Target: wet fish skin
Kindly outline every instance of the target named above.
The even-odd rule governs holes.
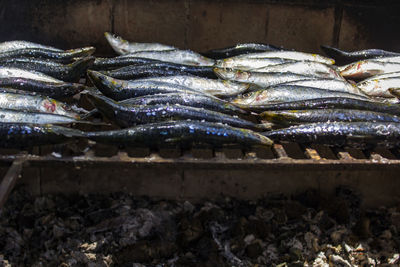
[[[200,66],[194,66],[178,64],[171,63],[165,62],[158,62],[156,63],[152,63],[140,65],[132,65],[109,71],[103,73],[111,77],[119,79],[123,79],[127,80],[151,77],[166,76],[189,75],[194,75],[200,77],[211,78],[215,79],[217,78],[213,71],[212,67]]]
[[[53,47],[40,44],[27,41],[17,40],[13,40],[15,41],[8,41],[0,43],[0,52],[6,52],[21,49],[37,48],[45,50],[60,52],[64,50]]]
[[[376,145],[388,147],[388,148],[400,146],[400,123],[384,122],[328,122],[326,123],[318,123],[306,124],[272,131],[264,133],[264,136],[271,138],[274,141],[283,141],[294,142],[302,144],[307,144],[311,143],[316,144],[322,144],[332,146],[346,146],[362,148],[371,147]]]
[[[19,111],[7,109],[0,109],[0,123],[16,123],[39,124],[66,124],[80,122],[78,119],[66,116],[61,115],[44,113],[34,112]]]
[[[341,97],[328,97],[326,98],[320,98],[288,102],[269,104],[246,108],[248,110],[259,113],[266,111],[291,110],[299,110],[322,109],[348,109],[365,110],[372,111],[400,116],[400,105],[396,104],[392,104],[375,102],[363,100]]]
[[[224,81],[211,79],[189,75],[175,75],[177,76],[156,77],[139,79],[134,81],[138,83],[149,82],[147,81],[163,82],[187,87],[192,89],[198,91],[216,96],[226,97],[229,96],[234,96],[238,94],[242,93],[248,89],[250,85],[241,83],[241,84],[228,81]]]
[[[371,79],[367,81],[362,81],[358,83],[357,82],[357,87],[361,89],[364,93],[370,96],[379,97],[385,97],[390,98],[394,96],[389,92],[390,87],[391,88],[400,88],[400,77],[392,77],[394,78],[372,79]]]
[[[364,95],[357,86],[353,85],[346,81],[343,81],[335,79],[305,79],[303,80],[299,80],[283,83],[283,85],[293,85],[311,87],[322,89],[337,91],[347,92],[355,94],[360,94]]]
[[[0,87],[16,89],[31,93],[34,92],[46,96],[57,99],[72,96],[80,92],[86,88],[84,85],[76,83],[69,83],[65,82],[59,83],[52,83],[23,78],[17,78],[0,78]]]
[[[379,79],[391,78],[396,77],[400,77],[400,72],[389,72],[391,73],[386,73],[375,75],[363,80],[363,81],[367,81]]]
[[[207,58],[193,51],[189,50],[166,50],[164,51],[149,51],[137,52],[121,56],[121,57],[134,57],[154,59],[162,61],[180,64],[192,65],[197,66],[212,66],[216,63],[214,60]]]
[[[220,147],[226,144],[233,144],[238,145],[244,148],[248,148],[252,146],[270,146],[273,142],[269,139],[261,135],[250,130],[232,127],[218,123],[203,122],[197,121],[170,121],[172,122],[151,123],[121,130],[97,132],[89,132],[85,135],[90,139],[100,143],[117,144],[127,146],[147,146],[153,148],[158,148],[167,145],[178,145],[185,147],[195,144],[206,144],[215,147]]]
[[[339,69],[342,76],[349,79],[363,79],[368,78],[372,76],[385,73],[396,72],[400,72],[400,64],[396,63],[392,63],[382,62],[370,60],[366,60],[362,61],[355,62],[341,67]]]
[[[146,82],[126,81],[112,78],[103,74],[99,72],[89,70],[87,73],[89,78],[96,87],[98,89],[106,96],[118,101],[124,100],[130,98],[138,97],[146,95],[150,95],[164,93],[186,93],[184,94],[194,93],[198,94],[203,93],[186,87],[168,83],[150,81]]]
[[[76,137],[84,137],[84,135],[81,131],[74,129],[63,127],[62,126],[48,125],[22,124],[20,123],[0,123],[0,147],[5,148],[28,148],[33,146],[55,144],[63,143],[67,141],[72,140]]]
[[[400,123],[400,117],[390,114],[371,111],[365,110],[343,109],[314,109],[310,110],[290,110],[270,111],[266,111],[260,114],[260,117],[264,120],[276,124],[289,126],[289,125],[309,123],[324,122],[354,122],[358,121],[371,122],[391,122]]]
[[[221,60],[217,60],[215,64],[215,67],[222,68],[228,68],[240,70],[244,71],[248,71],[256,68],[260,68],[264,67],[277,65],[287,63],[291,63],[296,62],[298,61],[288,59],[276,58],[257,58],[235,57],[231,57],[233,58],[228,58]]]
[[[296,62],[292,62],[258,68],[251,69],[251,71],[256,72],[264,72],[268,73],[275,72],[285,72],[298,74],[313,77],[328,78],[335,79],[344,80],[342,76],[331,66],[317,62],[305,61],[298,61]]]
[[[7,58],[28,57],[40,58],[47,59],[58,60],[62,62],[69,62],[73,60],[73,58],[90,56],[94,53],[95,49],[94,47],[86,47],[82,48],[67,50],[59,52],[55,51],[50,51],[38,48],[31,48],[21,49],[5,52],[0,52],[0,61]]]
[[[47,97],[39,96],[35,96],[23,94],[12,93],[0,92],[0,109],[8,109],[12,110],[21,111],[41,113],[45,113],[59,115],[70,117],[75,119],[79,119],[79,115],[64,103],[55,100]]]
[[[93,64],[90,68],[92,70],[110,70],[133,65],[138,65],[154,63],[159,63],[163,61],[161,61],[152,59],[135,57],[130,57],[126,56],[124,57],[120,57],[106,58],[96,57],[96,58]]]
[[[40,59],[32,58],[16,58],[8,59],[0,61],[0,66],[6,67],[17,68],[26,70],[30,71],[31,70],[43,73],[60,80],[70,82],[77,82],[80,78],[83,73],[85,73],[89,66],[93,64],[94,60],[94,57],[87,57],[66,65],[56,62],[49,60]]]
[[[271,73],[261,73],[248,71],[234,70],[224,69],[218,68],[214,68],[214,72],[219,78],[234,81],[254,84],[260,87],[268,87],[277,85],[292,81],[308,79],[311,77],[292,73],[281,73],[277,72]]]
[[[126,40],[121,37],[105,31],[104,35],[108,42],[114,50],[116,52],[121,55],[143,51],[156,51],[171,50],[175,50],[176,48],[175,47],[157,43],[143,43],[131,42]]]
[[[283,49],[269,44],[247,43],[243,43],[245,44],[238,44],[234,46],[218,49],[209,50],[209,51],[202,53],[205,57],[208,57],[214,59],[222,59],[239,55],[253,53],[257,52],[276,51],[281,50]]]
[[[111,120],[115,122],[122,127],[128,127],[137,125],[172,120],[189,120],[215,122],[227,124],[234,127],[244,128],[256,130],[268,129],[262,125],[259,125],[246,120],[218,112],[208,110],[201,108],[196,108],[187,106],[173,105],[160,105],[138,106],[129,106],[123,105],[104,96],[93,94],[88,94],[89,99],[98,110]]]
[[[310,87],[296,86],[278,85],[267,89],[251,92],[246,94],[233,100],[232,102],[242,108],[251,107],[263,106],[266,104],[278,103],[283,102],[297,101],[320,98],[335,97],[344,97],[363,100],[368,100],[368,98],[361,95],[335,91],[321,89]]]
[[[301,61],[307,61],[318,62],[330,65],[334,64],[335,62],[334,60],[317,54],[312,54],[294,51],[268,51],[270,52],[265,52],[253,53],[244,55],[236,56],[239,58],[277,58],[294,60]]]
[[[321,45],[322,50],[330,57],[335,59],[339,65],[352,63],[353,62],[361,60],[377,58],[386,57],[400,56],[400,53],[393,52],[377,49],[370,49],[357,51],[349,52],[344,51],[337,48],[332,47],[325,45]]]
[[[134,98],[124,100],[118,103],[125,105],[132,105],[136,106],[147,105],[174,105],[178,104],[180,105],[201,108],[214,111],[232,115],[249,114],[249,113],[230,103],[226,101],[219,99],[215,97],[202,94],[192,94],[172,93],[167,94],[162,94],[150,95]]]
[[[58,83],[60,84],[64,82],[60,80],[40,72],[29,70],[25,70],[23,69],[10,67],[0,66],[0,79],[5,78],[24,78],[43,82]]]

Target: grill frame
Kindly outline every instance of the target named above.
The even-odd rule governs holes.
[[[257,157],[254,151],[246,152],[239,158],[228,158],[229,153],[240,154],[234,149],[209,150],[196,148],[178,153],[172,149],[167,150],[172,153],[173,158],[161,157],[165,151],[143,151],[150,153],[146,156],[132,156],[136,151],[114,150],[117,154],[108,156],[96,156],[96,146],[79,156],[63,156],[45,153],[49,148],[37,148],[32,151],[43,151],[43,155],[24,152],[13,154],[0,155],[0,174],[5,174],[8,168],[16,160],[24,159],[21,177],[17,184],[33,195],[54,194],[76,194],[129,192],[135,195],[153,198],[189,200],[194,202],[204,199],[215,199],[223,197],[232,197],[242,199],[257,199],[269,194],[282,194],[289,197],[308,190],[315,190],[326,196],[334,195],[335,189],[339,186],[346,186],[360,192],[365,207],[373,207],[394,204],[400,200],[400,180],[398,176],[400,169],[400,159],[388,159],[373,151],[369,151],[370,157],[361,159],[353,157],[354,151],[335,149],[337,159],[326,159],[320,156],[317,149],[308,147],[300,148],[306,158],[296,159],[289,156],[292,152],[279,143],[272,146],[273,158],[262,159]],[[194,157],[193,155],[202,155],[207,157]],[[139,148],[137,155],[144,152]],[[101,149],[107,149],[107,145]]]

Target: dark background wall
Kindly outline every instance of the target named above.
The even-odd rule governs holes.
[[[400,51],[400,8],[399,1],[337,0],[318,1],[318,0],[287,1],[249,0],[245,1],[223,0],[114,0],[17,0],[11,1],[1,0],[0,5],[0,41],[19,39],[29,40],[64,48],[69,48],[92,45],[98,48],[98,54],[114,54],[102,35],[106,31],[114,32],[130,40],[140,42],[159,42],[200,51],[232,45],[239,42],[263,42],[309,52],[321,52],[318,45],[323,44],[333,45],[348,50],[354,50],[368,48],[380,48],[389,50]]]

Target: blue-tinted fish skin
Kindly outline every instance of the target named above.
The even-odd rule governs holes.
[[[131,81],[125,81],[113,78],[105,75],[99,72],[88,70],[88,76],[96,88],[100,90],[104,95],[118,101],[141,96],[165,93],[190,93],[192,92],[198,94],[202,92],[200,92],[183,86],[167,84],[162,82],[151,82],[151,85],[143,84],[143,87],[131,86]]]
[[[328,98],[322,98],[306,100],[298,101],[287,102],[272,104],[261,105],[257,107],[249,107],[245,109],[260,113],[264,111],[272,110],[294,110],[317,109],[349,109],[366,110],[385,113],[395,115],[400,115],[400,105],[398,104],[382,103],[356,99],[340,97],[332,97]]]
[[[172,120],[190,120],[214,122],[218,122],[230,125],[230,126],[257,130],[267,129],[262,125],[256,124],[247,120],[221,113],[200,108],[176,105],[164,105],[142,106],[124,106],[104,96],[92,94],[88,94],[89,99],[99,111],[122,127],[128,127],[136,125]]]
[[[234,105],[226,101],[217,98],[212,96],[208,96],[203,94],[192,94],[172,93],[167,94],[162,94],[150,95],[134,98],[124,100],[120,102],[120,104],[127,105],[141,106],[142,105],[173,105],[177,104],[185,106],[197,107],[232,115],[249,114],[249,113]]]
[[[71,62],[74,58],[88,56],[94,53],[95,49],[94,47],[85,47],[87,48],[82,48],[70,50],[59,52],[46,50],[37,48],[21,49],[11,51],[7,52],[0,52],[0,60],[7,59],[7,58],[28,57],[50,59],[62,62]]]
[[[390,114],[364,110],[342,109],[322,109],[318,110],[314,109],[312,110],[290,110],[270,111],[266,111],[260,114],[260,117],[265,120],[282,125],[289,125],[306,123],[323,122],[341,122],[339,121],[348,122],[355,122],[359,121],[370,122],[391,122],[400,123],[400,117]]]
[[[84,85],[76,83],[64,83],[58,84],[54,83],[50,83],[23,78],[0,78],[0,88],[10,88],[28,92],[32,93],[33,92],[46,96],[57,99],[72,96],[80,92],[86,88]]]
[[[63,143],[76,137],[83,137],[84,135],[81,131],[60,126],[46,125],[23,124],[13,123],[0,123],[0,147],[5,148],[28,148],[34,146]]]
[[[376,58],[381,57],[400,56],[400,53],[387,51],[378,49],[370,49],[358,51],[350,52],[343,51],[339,49],[325,45],[321,45],[322,50],[330,57],[334,59],[335,59],[336,63],[340,65],[344,65],[347,64],[361,60]]]
[[[257,52],[276,51],[281,50],[283,49],[269,44],[260,44],[251,43],[247,44],[240,44],[230,47],[210,50],[201,54],[205,56],[214,59],[222,59],[239,55],[253,53]]]
[[[90,132],[86,134],[88,138],[97,142],[111,144],[116,144],[126,146],[145,146],[153,148],[157,148],[168,145],[179,145],[183,147],[189,146],[193,144],[202,144],[211,145],[214,147],[220,147],[227,144],[233,144],[238,145],[244,148],[249,148],[258,145],[265,146],[272,145],[272,141],[259,134],[249,130],[232,127],[216,123],[193,121],[171,121],[169,122],[153,123],[120,130],[97,132]]]
[[[104,72],[108,76],[119,79],[128,80],[143,78],[152,77],[166,76],[185,75],[193,75],[201,77],[210,78],[216,79],[217,77],[214,72],[212,67],[204,66],[193,66],[180,64],[176,64],[167,62],[157,62],[159,63],[154,63],[138,65],[134,65],[128,66],[113,70]]]
[[[157,60],[153,59],[134,57],[121,57],[105,58],[101,58],[97,57],[94,62],[90,69],[95,70],[104,70],[102,71],[121,68],[126,66],[137,65],[156,63],[161,63],[162,61]]]
[[[400,123],[380,122],[328,122],[326,123],[318,123],[306,124],[272,131],[264,133],[264,136],[268,137],[277,142],[283,141],[300,143],[301,144],[322,144],[330,146],[336,146],[341,147],[346,146],[360,148],[368,148],[376,146],[383,146],[389,148],[398,147],[400,144]]]
[[[0,60],[0,66],[19,68],[20,69],[37,71],[51,76],[58,79],[68,82],[75,82],[79,81],[80,77],[85,73],[87,69],[94,61],[94,57],[86,57],[67,65],[55,62],[51,60],[30,58],[15,58]]]

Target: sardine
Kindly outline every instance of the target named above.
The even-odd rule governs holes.
[[[81,75],[85,73],[87,69],[94,61],[94,57],[87,57],[66,65],[49,60],[32,58],[18,58],[8,59],[0,62],[0,67],[6,67],[24,69],[24,70],[41,72],[57,79],[69,82],[76,82],[80,80]]]
[[[201,77],[210,78],[217,78],[213,71],[212,67],[204,66],[192,66],[179,64],[175,64],[166,62],[161,62],[157,63],[153,63],[140,65],[133,65],[124,67],[117,69],[104,72],[103,73],[111,77],[119,79],[123,79],[127,80],[151,77],[165,76],[188,75],[193,75]]]
[[[248,114],[247,112],[232,104],[228,102],[215,97],[203,94],[196,94],[171,93],[167,94],[162,94],[150,95],[128,99],[121,101],[120,104],[127,105],[133,105],[137,106],[144,105],[173,105],[177,104],[185,106],[189,106],[193,107],[202,108],[214,111],[232,115],[244,114]]]
[[[243,119],[218,112],[208,110],[201,108],[196,108],[187,106],[173,105],[160,105],[138,106],[129,106],[123,105],[102,95],[92,94],[88,94],[89,99],[98,110],[111,120],[115,122],[121,127],[125,127],[156,122],[172,120],[190,120],[214,122],[218,122],[230,125],[230,126],[255,130],[265,130],[269,128],[261,124],[257,124]]]
[[[175,47],[157,43],[140,43],[132,42],[125,40],[119,36],[113,34],[105,31],[104,35],[108,42],[114,50],[116,52],[121,55],[126,54],[133,53],[141,51],[156,51],[171,50],[175,50],[176,48]]]
[[[391,63],[381,62],[370,60],[364,60],[366,61],[361,61],[350,64],[339,68],[340,70],[340,74],[344,77],[350,79],[363,79],[368,78],[374,75],[393,72],[400,72],[400,64],[395,63]]]
[[[400,53],[386,51],[384,50],[374,49],[370,49],[358,51],[350,52],[343,51],[326,45],[321,45],[322,50],[330,57],[335,59],[339,65],[346,64],[357,61],[362,60],[375,58],[386,57],[400,56]]]
[[[61,115],[45,113],[33,112],[20,111],[5,109],[0,109],[0,123],[17,123],[40,124],[64,124],[75,123],[79,122],[86,123],[75,118]]]
[[[97,142],[111,144],[117,144],[126,146],[158,148],[167,145],[178,145],[185,147],[195,144],[204,144],[211,145],[215,147],[220,147],[227,144],[233,144],[248,148],[252,146],[269,146],[273,144],[271,140],[262,135],[246,129],[236,128],[218,123],[203,122],[195,121],[170,121],[172,122],[153,123],[120,130],[96,132],[90,132],[86,133],[88,138]]]
[[[399,56],[390,57],[374,58],[374,61],[382,62],[395,63],[399,63],[400,65],[400,54],[399,52]]]
[[[222,79],[230,80],[239,82],[250,83],[254,84],[261,87],[268,87],[288,82],[293,81],[306,79],[311,78],[308,76],[290,73],[262,73],[246,71],[235,70],[215,68],[214,69],[215,74]]]
[[[326,98],[319,98],[306,100],[294,101],[262,105],[251,107],[245,108],[254,112],[260,113],[264,111],[291,110],[298,110],[321,109],[349,109],[366,110],[390,114],[400,116],[400,105],[396,104],[391,104],[375,102],[350,98],[340,97],[330,97]]]
[[[382,97],[386,97],[390,98],[394,96],[389,92],[388,88],[400,88],[400,77],[392,77],[394,78],[373,79],[366,81],[362,81],[358,83],[357,82],[357,87],[361,89],[364,93],[370,96]]]
[[[210,50],[202,54],[207,57],[214,59],[221,59],[235,56],[245,54],[260,52],[273,51],[277,51],[282,50],[281,48],[268,44],[246,43],[242,44],[238,44],[234,46],[225,48],[217,49]]]
[[[126,99],[131,98],[147,95],[159,94],[166,93],[183,93],[187,94],[192,93],[203,93],[193,89],[175,84],[151,81],[143,82],[118,80],[105,75],[99,72],[88,70],[88,77],[96,87],[98,89],[106,96],[118,101]]]
[[[400,143],[400,123],[382,122],[329,122],[327,123],[320,123],[306,124],[283,129],[275,130],[264,133],[265,136],[270,138],[275,141],[285,141],[294,142],[302,144],[306,144],[310,143],[317,144],[323,144],[333,146],[349,146],[362,148],[377,145],[381,145],[387,147],[397,147]]]
[[[47,59],[51,59],[64,62],[70,62],[73,58],[90,56],[94,53],[95,49],[94,47],[86,47],[82,48],[75,49],[62,51],[61,52],[53,51],[46,50],[38,48],[31,48],[21,49],[5,52],[0,52],[0,60],[3,60],[7,58],[28,57],[40,58]]]
[[[145,58],[131,57],[122,57],[104,58],[96,57],[95,62],[94,60],[93,66],[90,67],[90,69],[95,70],[110,70],[132,65],[137,65],[155,63],[159,63],[163,61]]]
[[[250,71],[257,72],[264,72],[268,73],[275,72],[281,72],[292,73],[309,76],[310,77],[328,78],[335,79],[344,80],[342,76],[332,67],[328,65],[317,62],[303,61],[300,61],[292,63],[287,63],[259,68],[255,68]]]
[[[278,58],[246,58],[235,57],[231,58],[227,58],[222,60],[217,60],[215,66],[219,68],[229,68],[247,71],[248,70],[265,67],[277,65],[287,63],[291,63],[296,62],[298,61],[293,60]]]
[[[300,52],[294,51],[272,51],[268,52],[253,53],[249,54],[236,56],[239,58],[277,58],[294,60],[301,61],[307,61],[318,62],[331,65],[335,63],[334,59],[327,58],[320,55]]]
[[[322,89],[337,91],[348,92],[355,94],[363,94],[357,86],[353,85],[346,81],[343,81],[335,79],[307,79],[303,80],[298,80],[284,83],[284,85],[293,85],[311,87]]]
[[[400,72],[389,72],[391,73],[386,73],[375,75],[363,80],[363,81],[367,81],[379,79],[391,78],[396,77],[400,77]]]
[[[9,67],[4,67],[0,66],[0,79],[5,78],[22,78],[39,81],[44,82],[55,83],[60,84],[65,82],[47,75],[40,72],[30,70],[26,70],[17,68]]]
[[[159,60],[172,63],[192,65],[199,66],[212,66],[216,63],[214,60],[207,58],[193,51],[189,50],[167,50],[165,51],[146,51],[133,53],[121,56],[121,57],[131,57],[133,56],[141,58],[146,58]]]
[[[75,112],[72,111],[70,107],[63,103],[47,97],[27,95],[26,94],[6,93],[0,92],[0,109],[7,109],[19,111],[33,112],[53,114],[65,116],[77,119],[79,119],[79,115]]]
[[[272,87],[266,89],[248,93],[244,95],[233,100],[232,103],[236,104],[242,107],[260,106],[262,105],[274,103],[296,101],[312,99],[320,98],[335,97],[344,97],[363,100],[368,100],[368,98],[361,95],[354,94],[343,92],[334,91],[309,87],[295,86],[280,85]]]
[[[270,111],[266,111],[260,114],[260,117],[264,120],[276,124],[290,126],[288,125],[299,124],[321,122],[354,122],[358,121],[371,122],[393,122],[400,123],[400,117],[390,114],[371,111],[365,110],[343,109],[313,109],[309,110],[290,110]]]
[[[231,82],[232,81],[226,81],[210,79],[186,75],[179,75],[177,76],[155,77],[133,80],[137,83],[141,83],[150,81],[161,82],[184,86],[192,89],[198,91],[216,96],[223,96],[225,97],[230,96],[234,96],[238,94],[242,93],[248,89],[249,85],[247,84]]]
[[[15,50],[24,49],[37,48],[45,50],[60,52],[63,51],[63,50],[53,47],[39,44],[27,41],[15,40],[17,41],[8,41],[0,43],[0,53],[2,52],[6,52]]]
[[[51,125],[36,125],[32,124],[10,123],[0,123],[0,147],[5,148],[28,148],[34,146],[54,144],[64,143],[65,142],[71,140],[75,137],[83,137],[84,135],[81,131],[74,129],[59,126]]]
[[[11,88],[21,90],[27,92],[34,92],[46,96],[53,98],[59,99],[60,98],[72,96],[80,92],[86,88],[86,86],[77,83],[57,82],[58,83],[40,81],[31,79],[16,77],[18,78],[0,78],[0,88]]]

